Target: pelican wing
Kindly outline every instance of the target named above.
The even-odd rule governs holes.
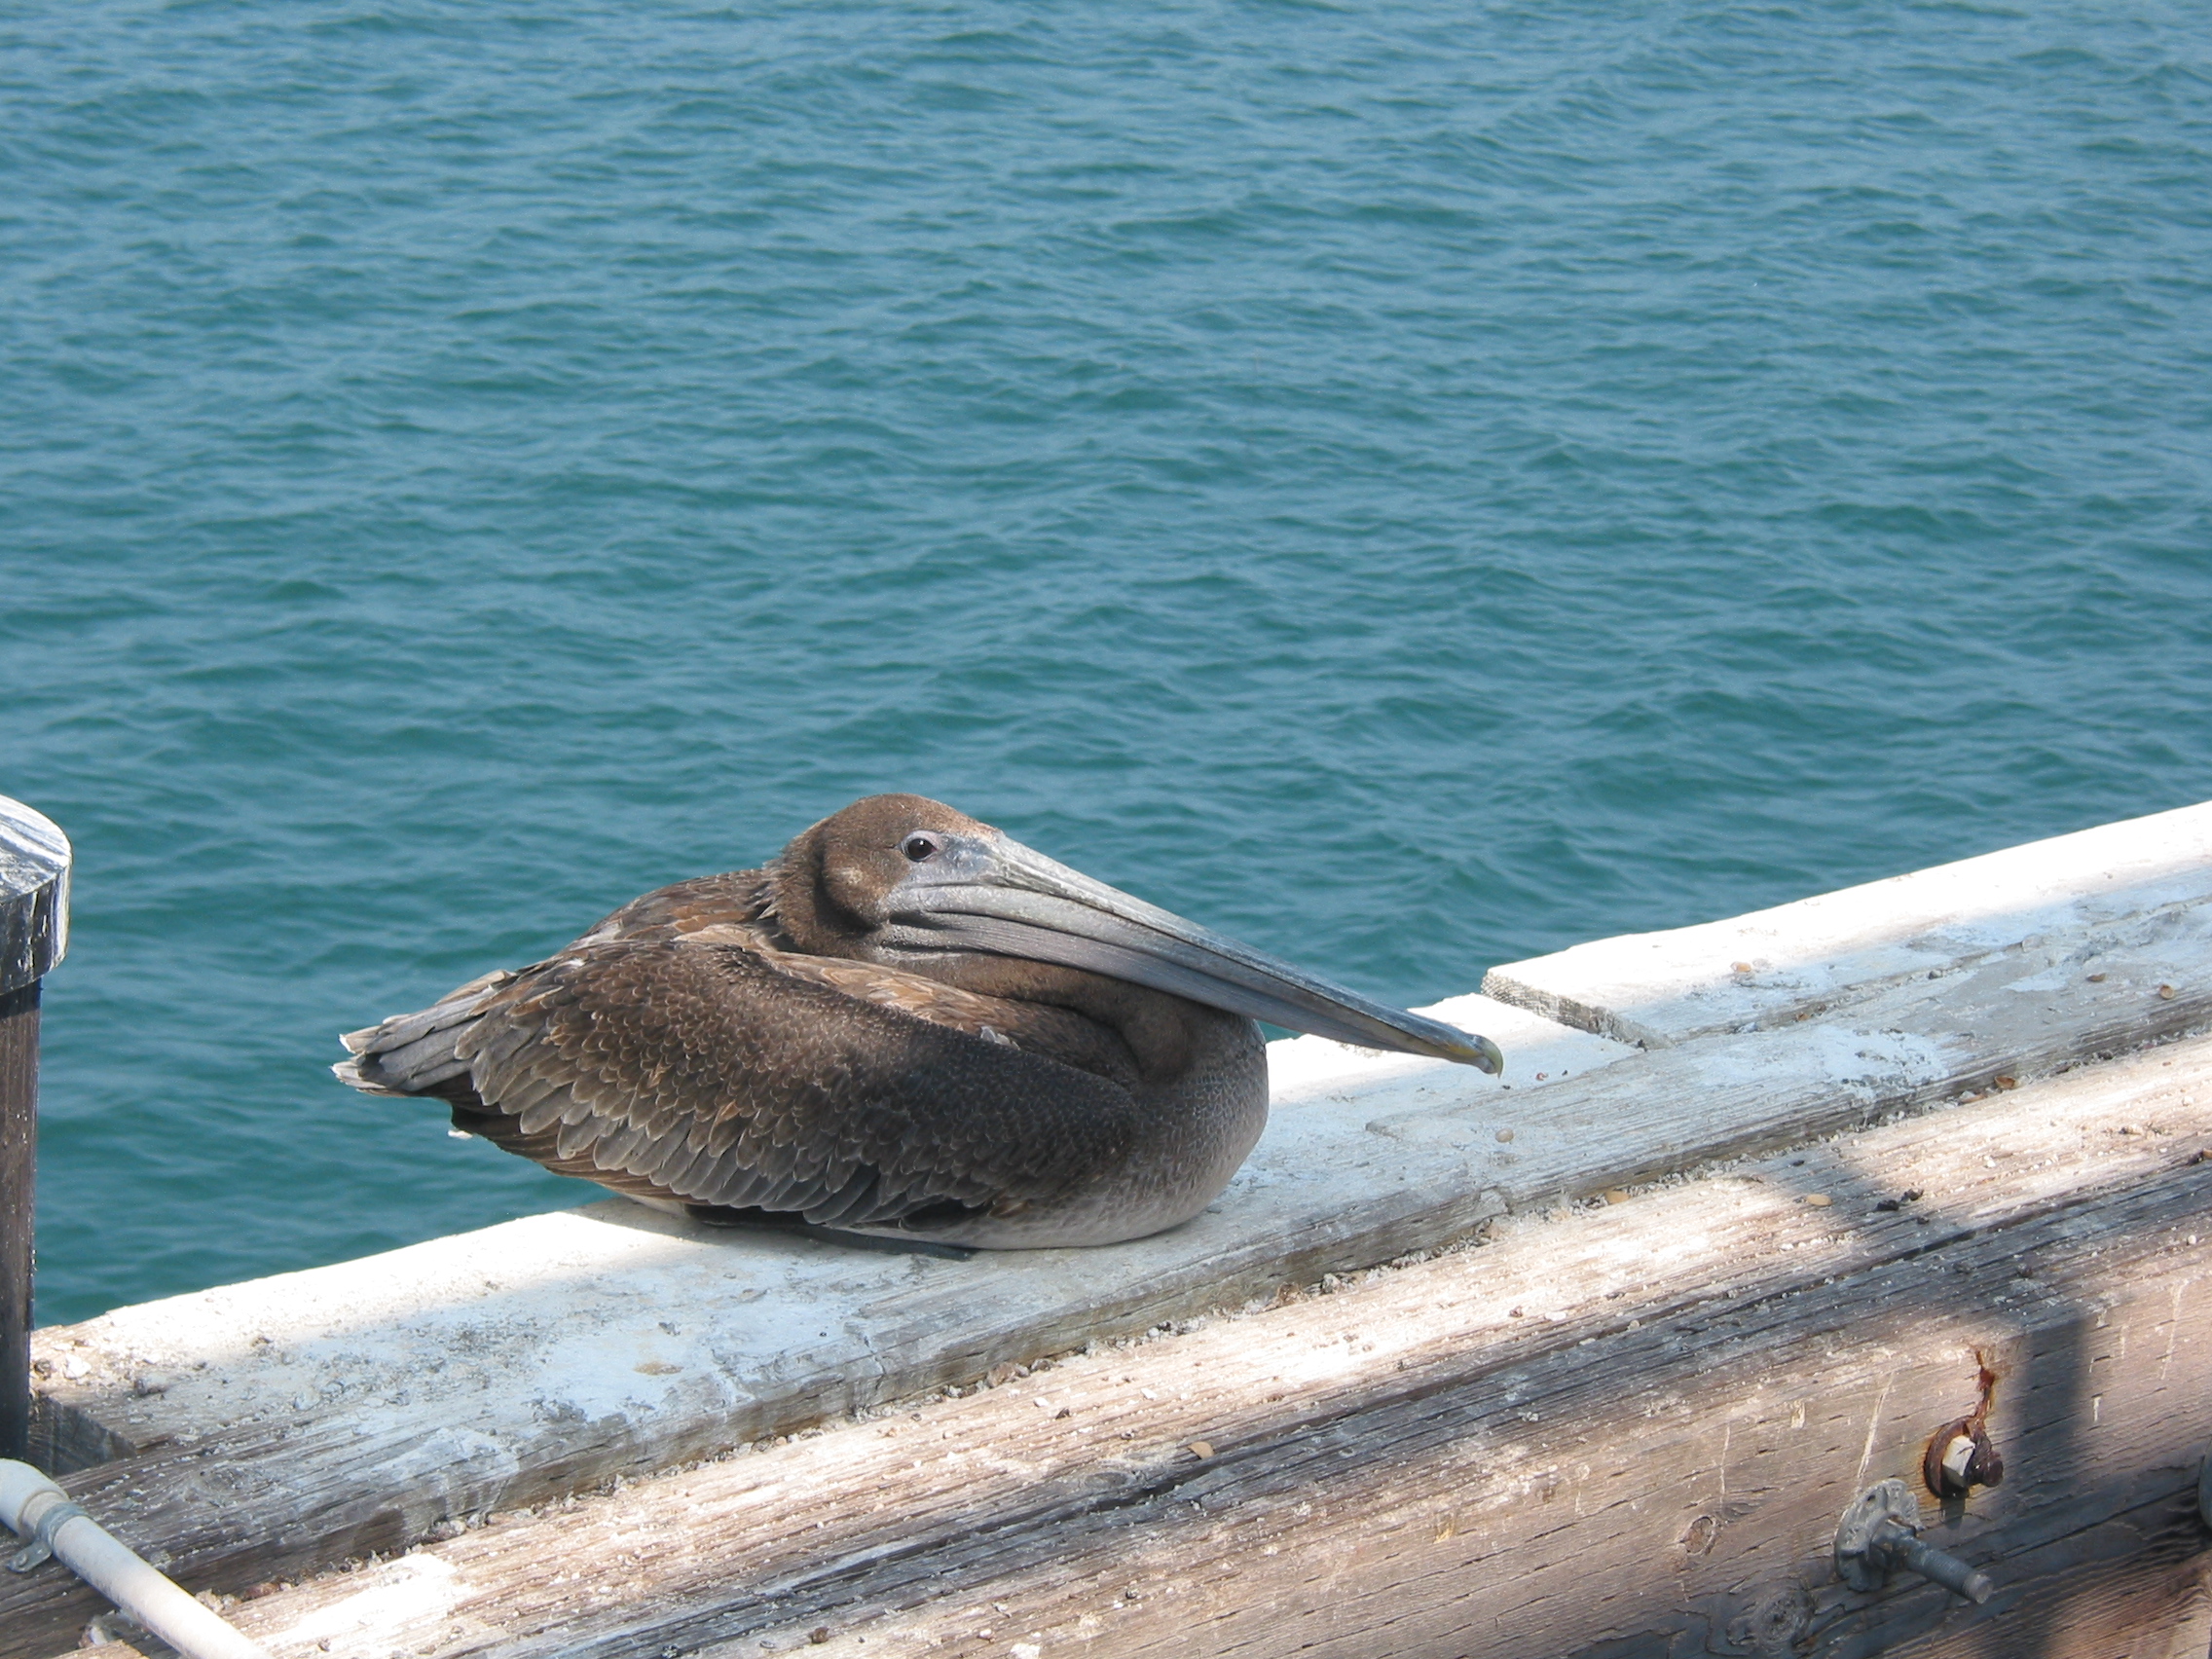
[[[1055,1197],[1075,1172],[1111,1166],[1124,1155],[1136,1128],[1134,1102],[1123,1082],[1052,1057],[1069,1046],[1052,1022],[1089,1023],[1058,1010],[1025,1010],[869,964],[790,955],[769,946],[750,917],[698,918],[691,927],[612,927],[620,912],[558,956],[516,973],[488,976],[425,1010],[350,1036],[342,1078],[376,1092],[436,1095],[452,1102],[456,1124],[555,1169],[633,1193],[709,1205],[797,1212],[815,1224],[857,1227],[1013,1209]]]
[[[770,916],[767,872],[757,868],[687,879],[647,893],[611,911],[575,941],[582,944],[618,940],[664,940],[717,933],[764,948],[773,948],[774,931]]]

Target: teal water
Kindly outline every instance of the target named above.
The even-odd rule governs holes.
[[[326,1075],[336,1033],[561,943],[611,904],[671,878],[752,863],[862,792],[937,793],[1081,867],[1381,996],[1414,1003],[1474,987],[1485,966],[1594,936],[1700,919],[2212,794],[2212,22],[2200,5],[1704,4],[615,5],[82,1],[10,7],[0,46],[0,788],[55,816],[80,850],[75,944],[48,989],[40,1318],[362,1253],[588,1196]]]

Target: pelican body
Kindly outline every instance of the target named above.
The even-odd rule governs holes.
[[[556,1171],[715,1221],[786,1220],[823,1228],[996,1249],[1102,1244],[1145,1235],[1190,1219],[1220,1194],[1261,1134],[1267,1113],[1267,1065],[1256,1018],[1359,1045],[1500,1069],[1494,1044],[1335,987],[1061,866],[943,804],[908,793],[867,797],[808,829],[764,867],[679,882],[625,904],[546,961],[472,980],[426,1009],[347,1035],[340,1079],[370,1093],[442,1098],[456,1126]]]

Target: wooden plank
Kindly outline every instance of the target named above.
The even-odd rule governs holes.
[[[1591,941],[1546,957],[1496,967],[1483,980],[1486,993],[1574,1026],[1654,1049],[1723,1032],[1768,1027],[1848,1005],[1917,979],[1939,977],[2016,952],[2095,970],[2092,959],[2114,944],[2151,945],[2181,928],[2201,938],[2212,912],[2212,802],[2065,835],[1703,925]],[[2193,963],[2203,959],[2199,944],[2185,947]]]
[[[1648,1053],[1479,998],[1439,1006],[1439,1014],[1487,1031],[1508,1049],[1505,1079],[1302,1040],[1274,1046],[1276,1119],[1249,1165],[1206,1216],[1167,1235],[1126,1246],[945,1262],[701,1231],[621,1203],[526,1221],[350,1264],[131,1309],[37,1338],[54,1414],[100,1423],[139,1455],[69,1481],[107,1525],[197,1585],[229,1588],[422,1537],[449,1518],[682,1463],[732,1444],[984,1375],[988,1370],[1452,1241],[1487,1221],[1952,1100],[2150,1040],[2212,1012],[2212,911],[2172,895],[2195,848],[2194,819],[2174,830],[2179,853],[2120,867],[2136,897],[2107,891],[2065,931],[1870,989],[1757,1032],[1705,1035]],[[0,1627],[59,1628],[84,1609],[82,1597],[49,1581],[0,1585]],[[2017,914],[2045,902],[2040,887],[1999,893]]]
[[[670,1650],[729,1658],[802,1645],[851,1659],[914,1652],[1270,1655],[1298,1653],[2147,1653],[2145,1631],[2203,1642],[2205,1532],[2194,1512],[2198,1458],[2212,1425],[2212,1039],[2196,1038],[1936,1115],[1883,1125],[1554,1219],[1513,1219],[1491,1241],[1133,1346],[1103,1345],[995,1387],[855,1421],[608,1493],[504,1518],[405,1556],[237,1605],[230,1616],[278,1653],[597,1657]],[[1836,1518],[1872,1480],[1916,1476],[1927,1436],[1980,1399],[1984,1367],[1996,1377],[1990,1423],[2010,1474],[1962,1505],[1923,1504],[1931,1539],[1990,1569],[2000,1593],[1981,1609],[1907,1582],[1868,1597],[1839,1587],[1826,1562]]]
[[[107,1424],[136,1455],[62,1479],[112,1531],[192,1588],[231,1589],[422,1537],[447,1518],[691,1460],[737,1443],[988,1373],[992,1366],[1145,1327],[1466,1234],[1504,1208],[1503,1192],[1467,1184],[1464,1159],[1448,1145],[1413,1155],[1362,1126],[1372,1114],[1507,1095],[1482,1074],[1302,1040],[1287,1047],[1271,1132],[1216,1206],[1172,1234],[1110,1249],[1003,1253],[955,1262],[700,1228],[617,1199],[350,1263],[172,1299],[35,1334],[51,1405]],[[1514,1111],[1635,1051],[1476,997],[1437,1006],[1440,1017],[1480,1018],[1527,1073]],[[99,1604],[83,1588],[47,1573],[30,1582],[0,1579],[0,1630],[46,1634],[79,1626]]]
[[[553,1394],[563,1420],[753,1409],[757,1389],[815,1389],[821,1376],[886,1363],[883,1336],[840,1329],[927,1281],[963,1306],[963,1343],[1004,1346],[976,1325],[979,1290],[1017,1348],[1030,1325],[1110,1314],[1123,1296],[1150,1313],[1157,1300],[1249,1270],[1246,1255],[1272,1260],[1284,1233],[1309,1233],[1325,1271],[1373,1250],[1394,1255],[1401,1217],[1419,1229],[1474,1225],[1506,1200],[1460,1192],[1460,1159],[1401,1161],[1389,1142],[1362,1132],[1378,1115],[1514,1101],[1513,1123],[1542,1119],[1535,1097],[1636,1051],[1473,996],[1427,1011],[1480,1024],[1512,1048],[1508,1086],[1468,1069],[1304,1039],[1270,1045],[1274,1119],[1254,1157],[1205,1217],[1174,1234],[1109,1250],[1032,1252],[948,1264],[695,1227],[620,1200],[532,1218],[355,1262],[172,1298],[38,1333],[45,1391],[55,1404],[97,1418],[138,1450],[153,1450],[255,1419],[288,1423],[336,1414],[378,1434],[453,1424],[455,1408]],[[744,1395],[697,1399],[699,1379],[730,1373],[745,1377]],[[617,1391],[592,1385],[616,1346],[634,1349]],[[794,1350],[793,1333],[826,1307],[813,1328],[814,1346]],[[670,1306],[689,1311],[680,1333],[661,1329]],[[1424,1197],[1420,1184],[1448,1175],[1451,1192]]]
[[[39,1337],[57,1404],[88,1411],[147,1453],[68,1482],[112,1529],[196,1584],[225,1589],[421,1537],[445,1519],[688,1461],[733,1443],[983,1375],[987,1370],[1447,1242],[1497,1215],[1534,1208],[1922,1107],[2153,1038],[2208,1010],[2212,947],[2184,911],[2184,925],[2000,953],[1936,980],[1908,980],[1806,1021],[1641,1053],[1491,1004],[1479,1018],[1517,1059],[1502,1085],[1464,1069],[1371,1062],[1301,1049],[1305,1072],[1250,1163],[1211,1211],[1176,1233],[1128,1246],[948,1262],[852,1255],[827,1246],[709,1234],[623,1204],[527,1221],[378,1258],[158,1304]],[[85,1605],[64,1587],[0,1585],[0,1621],[64,1623]]]

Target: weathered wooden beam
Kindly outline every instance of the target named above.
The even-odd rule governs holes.
[[[2200,927],[2212,896],[2212,804],[2200,804],[2033,842],[1718,921],[1672,930],[1597,940],[1548,956],[1491,969],[1482,985],[1487,994],[1574,1026],[1655,1049],[1725,1032],[1745,1032],[1824,1014],[1923,978],[1940,978],[2015,954],[2056,949],[2077,965],[2088,962],[2104,940],[2155,942],[2169,926]]]
[[[20,803],[0,795],[0,1457],[25,1459],[31,1453],[30,1329],[33,1296],[38,1042],[41,980],[65,951],[70,848],[55,826]]]
[[[35,982],[0,993],[0,1456],[22,1459],[31,1452],[30,1330],[33,1301],[37,1064],[40,986]]]
[[[2201,1653],[2209,1627],[2195,1480],[2212,1415],[2212,1039],[2201,1038],[1573,1212],[1504,1222],[1493,1240],[1136,1345],[1105,1345],[963,1397],[940,1399],[487,1525],[399,1558],[240,1604],[230,1615],[279,1654],[594,1659],[665,1651],[731,1659],[800,1645],[848,1659],[924,1651],[1009,1654],[1530,1654]],[[1930,1540],[1988,1569],[2000,1588],[1980,1609],[1912,1581],[1863,1595],[1838,1584],[1827,1558],[1837,1520],[1856,1492],[1891,1475],[1918,1484],[1928,1437],[1984,1401],[2009,1478],[1958,1504],[1922,1503]]]
[[[196,1587],[234,1588],[421,1537],[443,1522],[698,1458],[727,1446],[978,1377],[1007,1365],[1450,1242],[1486,1222],[1956,1099],[2139,1045],[2212,1014],[2212,870],[2197,868],[2194,818],[2115,827],[2096,851],[2112,873],[2092,904],[2053,920],[2044,865],[2028,860],[2013,885],[1980,883],[1976,932],[1915,934],[1910,975],[1879,952],[1830,961],[1822,998],[1780,1002],[1749,1031],[1693,1032],[1647,1052],[1479,998],[1437,1010],[1496,1037],[1509,1053],[1503,1085],[1460,1068],[1359,1054],[1308,1038],[1272,1046],[1276,1118],[1249,1166],[1205,1217],[1160,1238],[1114,1248],[948,1262],[855,1255],[810,1242],[712,1234],[619,1204],[530,1220],[359,1262],[159,1303],[39,1336],[53,1411],[103,1425],[141,1454],[68,1482],[103,1522]],[[0,1629],[61,1630],[86,1607],[66,1585],[0,1583]],[[1555,965],[1518,964],[1524,978],[1565,983]],[[1576,1004],[1604,1008],[1617,975]]]
[[[1467,1183],[1464,1158],[1447,1145],[1414,1153],[1361,1125],[1377,1111],[1419,1109],[1466,1085],[1431,1066],[1307,1041],[1275,1045],[1277,1124],[1216,1208],[1171,1235],[1112,1249],[986,1254],[969,1261],[862,1253],[806,1240],[700,1228],[617,1200],[327,1268],[182,1297],[36,1333],[38,1361],[52,1410],[109,1428],[132,1454],[62,1479],[125,1541],[191,1588],[233,1589],[416,1540],[449,1518],[689,1461],[741,1442],[982,1375],[992,1368],[1404,1253],[1476,1229],[1509,1201],[1500,1191]],[[1465,1068],[1474,1098],[1542,1098],[1534,1071],[1557,1081],[1639,1055],[1621,1046],[1497,1005],[1482,1005],[1482,1025],[1510,1047],[1530,1081],[1514,1093]],[[99,1603],[61,1574],[0,1580],[0,1630],[27,1641],[83,1624]],[[1472,998],[1439,1007],[1465,1019]]]

